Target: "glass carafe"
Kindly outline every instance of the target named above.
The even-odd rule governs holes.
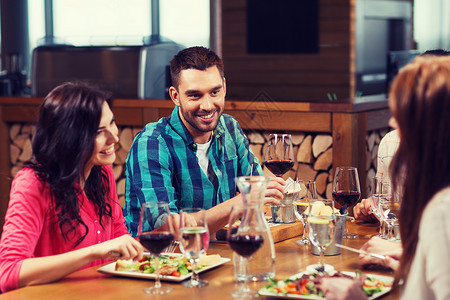
[[[238,281],[243,281],[246,273],[248,281],[263,281],[275,276],[275,250],[273,238],[270,229],[264,216],[264,212],[263,207],[266,187],[269,179],[262,176],[245,176],[236,178],[237,185],[241,193],[243,201],[243,211],[241,221],[236,231],[244,231],[247,226],[257,227],[262,234],[264,241],[260,249],[249,259],[247,259],[247,274],[245,271],[245,266],[243,258],[235,253],[233,253],[234,270],[235,276]]]

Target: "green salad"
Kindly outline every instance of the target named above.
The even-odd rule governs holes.
[[[311,296],[324,297],[324,293],[317,286],[321,279],[325,277],[331,278],[334,277],[340,277],[354,279],[354,277],[341,272],[337,272],[331,276],[327,274],[322,276],[316,273],[312,274],[304,274],[300,277],[291,279],[290,277],[283,280],[269,279],[269,284],[264,287],[261,291],[265,292],[281,294],[287,294]],[[371,277],[367,277],[362,284],[362,288],[368,297],[369,296],[386,290],[391,288],[391,284]]]
[[[192,271],[192,267],[188,259],[183,256],[159,255],[159,266],[161,275],[166,275],[178,277],[185,275]],[[150,256],[143,256],[145,257],[138,262],[129,263],[125,261],[119,260],[116,263],[116,271],[135,271],[143,273],[151,274],[155,272],[156,268],[155,263],[155,259]]]

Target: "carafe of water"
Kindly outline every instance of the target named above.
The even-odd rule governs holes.
[[[270,179],[262,176],[245,176],[243,177],[238,177],[236,181],[238,188],[241,193],[243,201],[243,214],[237,232],[242,231],[249,226],[258,227],[263,237],[264,241],[261,247],[247,261],[247,275],[249,281],[263,281],[275,276],[275,248],[273,238],[269,227],[264,215],[263,207],[264,203],[265,192],[267,184]],[[245,267],[243,258],[234,252],[233,257],[234,269],[235,277],[240,281],[244,281]]]

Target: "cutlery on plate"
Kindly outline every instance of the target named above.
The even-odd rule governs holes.
[[[338,247],[351,251],[361,254],[367,255],[372,257],[384,260],[386,257],[386,256],[374,253],[367,252],[363,250],[357,249],[350,247],[346,246],[336,243],[335,245]]]

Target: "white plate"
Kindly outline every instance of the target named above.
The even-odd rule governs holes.
[[[274,293],[266,291],[265,292],[264,288],[258,291],[259,295],[263,296],[279,298],[286,299],[326,299],[324,298],[313,295],[302,295],[292,294]],[[384,276],[372,274],[367,274],[365,273],[363,274],[386,283],[393,283],[393,277],[388,276]],[[390,292],[391,288],[387,288],[384,291],[374,294],[367,299],[371,300],[376,299]],[[310,272],[302,272],[289,277],[291,279],[295,279],[300,277],[304,274],[310,274]],[[341,273],[352,276],[355,276],[355,272],[342,271]]]
[[[102,273],[126,277],[146,279],[155,279],[157,275],[153,274],[143,273],[136,271],[115,271],[116,261],[107,265],[100,267],[97,271]],[[161,275],[159,279],[166,281],[180,282],[191,277],[193,272],[189,272],[188,274],[178,277],[167,275]],[[219,262],[215,264],[208,266],[202,268],[198,273],[201,273],[224,264],[230,261],[230,259],[221,257]],[[183,256],[183,254],[175,253],[162,253],[162,255],[175,256]],[[146,256],[151,254],[145,253]]]

